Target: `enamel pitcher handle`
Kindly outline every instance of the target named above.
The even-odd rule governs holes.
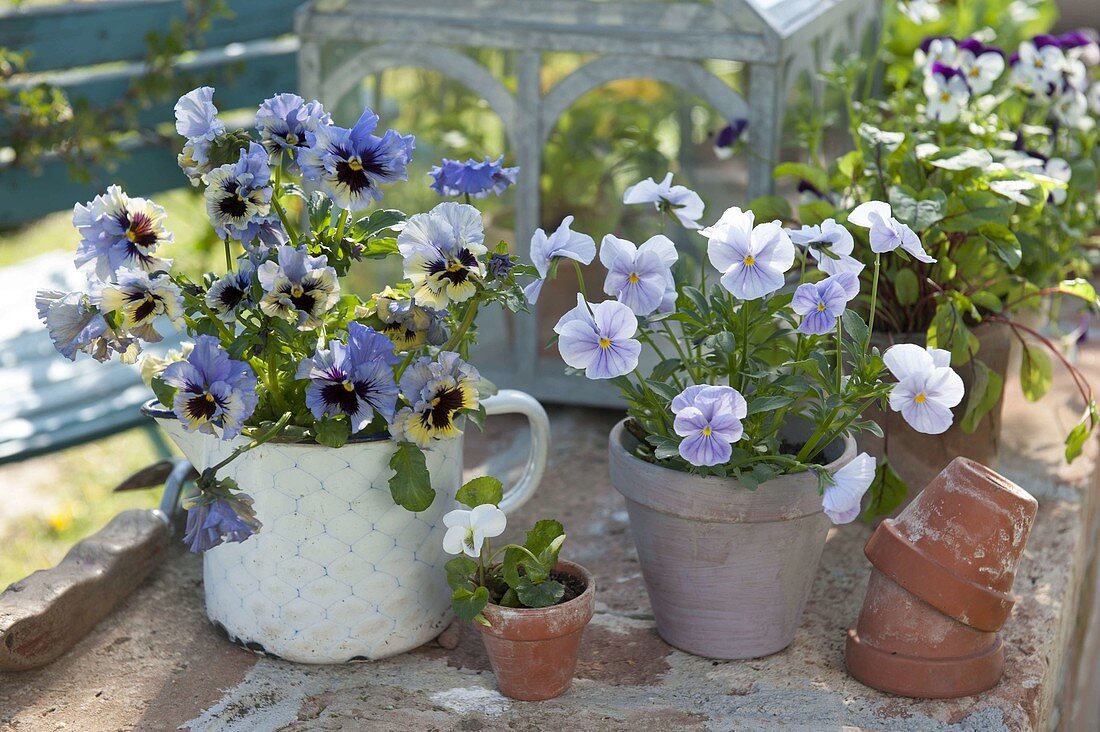
[[[531,441],[529,455],[522,475],[515,485],[505,491],[499,506],[501,510],[510,513],[524,504],[533,494],[544,474],[549,452],[550,428],[549,419],[542,405],[532,395],[516,390],[504,389],[482,401],[487,415],[522,414],[528,419],[531,432]]]

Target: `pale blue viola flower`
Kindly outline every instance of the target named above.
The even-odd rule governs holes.
[[[117,272],[113,281],[104,285],[98,296],[100,310],[105,313],[115,313],[119,316],[123,330],[149,343],[160,342],[163,337],[154,327],[154,321],[163,315],[177,331],[182,326],[183,312],[183,300],[181,290],[166,273],[153,275],[141,270],[122,268]]]
[[[226,441],[240,434],[245,422],[252,414],[258,403],[256,375],[248,363],[231,359],[216,337],[201,335],[195,338],[194,348],[185,360],[172,363],[165,368],[162,378],[165,383],[177,390],[172,405],[173,411],[185,429],[214,435]]]
[[[415,215],[409,218],[397,238],[397,244],[404,261],[404,274],[413,286],[413,297],[418,303],[438,309],[444,309],[452,302],[465,302],[477,292],[476,282],[485,276],[484,266],[480,258],[487,252],[484,242],[484,232],[481,213],[472,206],[455,202],[443,202],[429,212]]]
[[[806,283],[799,286],[796,290],[790,307],[803,318],[797,328],[799,332],[812,335],[823,335],[835,329],[837,319],[843,314],[848,304],[859,292],[859,276],[852,272],[841,272],[816,283]]]
[[[166,270],[172,262],[154,255],[160,246],[172,242],[173,236],[165,228],[165,209],[147,199],[129,197],[118,185],[113,185],[85,205],[75,204],[72,222],[82,238],[78,245],[75,260],[77,267],[87,269],[103,282],[111,280],[118,269],[124,267],[149,271]]]
[[[305,246],[298,247],[282,246],[277,249],[277,261],[269,260],[260,265],[257,271],[258,279],[265,293],[260,302],[260,310],[270,316],[295,322],[300,330],[314,329],[321,324],[321,317],[331,309],[339,299],[340,289],[336,271],[327,265],[327,256],[310,256]]]
[[[637,331],[638,324],[636,315],[624,304],[610,300],[594,305],[586,302],[582,295],[578,294],[576,307],[568,312],[559,320],[554,329],[559,336],[558,347],[563,360],[571,367],[585,370],[586,377],[593,380],[614,378],[628,374],[637,368],[641,347],[640,342],[633,337]]]
[[[657,182],[652,178],[648,178],[624,190],[623,204],[639,204],[652,203],[657,210],[671,212],[685,228],[700,229],[699,220],[704,212],[704,204],[700,196],[695,192],[682,185],[672,185],[673,174],[669,172],[661,182]]]
[[[206,208],[208,216],[218,237],[235,239],[251,246],[256,238],[261,236],[265,227],[277,227],[281,231],[276,214],[272,212],[270,203],[273,192],[268,152],[259,144],[252,141],[247,150],[242,150],[237,163],[219,166],[207,176],[208,186],[205,193]]]
[[[860,453],[854,459],[832,474],[833,483],[825,488],[822,500],[823,510],[833,523],[837,525],[851,523],[860,513],[862,499],[874,480],[877,460],[866,453]]]
[[[605,293],[614,297],[640,317],[648,316],[660,308],[671,285],[674,292],[674,282],[671,269],[679,257],[674,242],[662,235],[656,235],[638,247],[631,242],[609,234],[604,237],[600,249],[600,261],[609,270],[604,285]]]
[[[299,150],[307,145],[307,135],[315,132],[320,126],[332,125],[332,119],[320,102],[315,100],[307,101],[295,94],[281,93],[264,101],[258,108],[255,119],[256,128],[259,133],[263,146],[272,157],[286,151],[293,169],[298,167],[296,158]]]
[[[86,293],[78,292],[68,293],[50,290],[42,290],[37,293],[35,301],[39,318],[46,325],[50,338],[58,352],[73,362],[77,353],[86,353],[102,363],[117,355],[122,363],[134,363],[140,352],[139,342],[129,335],[112,329]]]
[[[910,227],[894,218],[890,204],[879,201],[868,201],[856,207],[847,218],[850,224],[869,229],[870,248],[876,253],[886,253],[901,248],[916,259],[925,263],[931,263],[937,260],[925,252],[918,236]]]
[[[744,118],[738,118],[733,120],[725,127],[720,130],[716,136],[714,146],[714,153],[717,158],[721,160],[730,159],[733,155],[735,147],[743,136],[748,126],[748,120]]]
[[[373,134],[380,118],[367,108],[351,129],[330,125],[322,125],[307,134],[307,146],[299,151],[298,161],[306,180],[319,182],[322,188],[340,208],[351,210],[361,209],[382,198],[381,185],[407,179],[407,169],[415,145],[413,136],[403,136],[391,128],[381,138]]]
[[[891,373],[898,381],[890,393],[889,402],[891,409],[901,413],[906,422],[916,431],[926,434],[941,434],[951,426],[953,419],[951,409],[961,402],[965,389],[961,378],[950,366],[950,354],[947,350],[931,348],[926,349],[914,344],[898,344],[888,348],[883,357],[885,364]]]
[[[296,376],[299,379],[310,379],[306,392],[306,404],[315,418],[320,419],[325,415],[347,415],[353,433],[360,431],[379,415],[389,424],[395,418],[398,390],[392,366],[399,360],[394,353],[394,344],[386,336],[356,322],[350,322],[348,326],[347,344],[336,341],[330,342],[327,348],[318,346],[313,357],[301,360]]]
[[[565,217],[554,233],[548,236],[542,228],[537,229],[530,242],[530,255],[532,263],[540,276],[524,288],[527,299],[532,304],[537,302],[546,278],[549,274],[553,261],[560,259],[571,259],[583,265],[591,264],[596,255],[596,246],[592,237],[582,233],[572,231],[570,227],[574,219],[572,215]]]
[[[829,275],[845,271],[859,273],[865,268],[863,264],[851,256],[854,246],[854,240],[850,232],[830,217],[818,225],[804,225],[798,230],[786,229],[793,243],[806,248],[807,252],[817,261],[819,269]]]
[[[777,222],[768,222],[754,226],[754,214],[731,206],[717,223],[698,232],[708,239],[708,257],[712,265],[722,273],[721,285],[736,297],[745,300],[759,299],[783,287],[786,273],[794,263],[795,249],[790,237]]]
[[[188,509],[184,538],[184,542],[192,553],[200,553],[226,542],[243,542],[263,527],[252,509],[253,498],[243,493],[238,493],[229,498],[221,498],[214,500],[201,500]]]
[[[246,259],[241,261],[238,270],[229,272],[218,279],[210,286],[204,298],[207,305],[219,319],[229,323],[234,322],[240,312],[256,305],[252,300],[251,290],[254,268],[251,262]]]
[[[675,415],[674,430],[682,439],[679,446],[679,454],[691,464],[699,467],[719,465],[728,462],[732,454],[732,445],[743,437],[742,419],[747,416],[747,404],[743,396],[735,389],[729,386],[692,385],[671,401],[671,410]]]
[[[926,106],[926,114],[929,119],[941,123],[950,123],[956,121],[969,102],[971,94],[967,81],[958,69],[941,63],[935,63],[929,70],[923,82],[923,90],[927,99]]]
[[[459,436],[462,432],[456,420],[461,413],[478,408],[480,374],[473,366],[463,361],[457,353],[444,351],[435,359],[422,357],[409,366],[401,376],[400,387],[402,395],[411,406],[401,409],[395,418],[392,431],[395,439],[409,441],[425,448],[430,447],[434,440],[449,439]]]
[[[177,133],[186,138],[183,150],[178,157],[178,164],[195,186],[212,168],[210,161],[210,149],[214,140],[225,134],[225,126],[217,117],[217,110],[212,101],[214,91],[213,87],[199,87],[179,98],[174,108]]]
[[[491,194],[500,195],[509,187],[516,183],[519,167],[503,167],[503,155],[493,162],[487,155],[483,162],[470,159],[464,162],[444,158],[439,166],[434,166],[429,174],[434,179],[430,187],[442,196],[468,196],[479,199],[487,197]]]

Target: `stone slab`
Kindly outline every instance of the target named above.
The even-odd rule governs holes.
[[[1078,408],[1063,378],[1045,402],[1029,405],[1009,384],[1002,471],[1040,498],[1040,510],[1015,586],[1021,597],[1005,629],[1006,673],[1001,685],[982,695],[947,701],[914,701],[872,691],[845,675],[842,655],[845,630],[861,605],[869,566],[861,551],[871,529],[855,524],[831,531],[802,625],[792,647],[771,657],[741,662],[717,662],[684,654],[664,644],[655,632],[622,501],[607,477],[605,443],[615,413],[571,408],[552,409],[554,448],[546,483],[510,523],[518,530],[540,517],[559,516],[567,528],[566,555],[594,570],[598,585],[598,610],[585,636],[574,689],[559,699],[536,704],[515,702],[499,695],[477,632],[463,628],[457,647],[448,651],[434,644],[386,661],[337,667],[312,667],[256,657],[227,643],[207,622],[202,609],[200,561],[180,551],[70,654],[45,670],[0,676],[0,729],[21,732],[44,730],[191,730],[201,732],[248,730],[667,730],[993,730],[1096,729],[1097,683],[1093,650],[1097,647],[1094,535],[1096,442],[1072,467],[1060,464],[1060,438]],[[489,463],[501,471],[523,455],[519,423],[496,418],[484,436],[471,435],[469,464]],[[1100,351],[1084,353],[1089,372],[1100,375]]]

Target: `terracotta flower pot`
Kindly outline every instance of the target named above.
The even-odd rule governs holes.
[[[979,630],[996,631],[1004,624],[1015,601],[1010,593],[1016,572],[1038,504],[1030,494],[985,466],[965,458],[956,458],[896,519],[883,521],[869,541],[864,551],[875,566],[894,581],[945,614]]]
[[[660,636],[668,643],[692,654],[719,659],[753,658],[779,652],[794,639],[831,523],[823,512],[817,479],[808,474],[782,476],[750,490],[734,479],[695,476],[643,461],[631,453],[636,441],[620,421],[610,435],[610,468],[613,485],[626,499],[631,529]],[[837,470],[856,456],[854,439],[835,445],[825,470]]]
[[[901,414],[888,409],[884,412],[876,407],[867,410],[865,417],[878,423],[886,435],[883,439],[865,432],[858,438],[860,449],[878,458],[886,454],[893,468],[908,485],[910,498],[931,480],[956,457],[964,456],[996,469],[1001,438],[1003,396],[980,422],[973,433],[967,434],[958,426],[965,412],[967,396],[954,410],[955,422],[944,434],[926,435],[915,431],[905,422]],[[987,324],[976,327],[973,331],[979,342],[978,357],[995,373],[1005,378],[1015,340],[1009,327],[1001,324]],[[895,343],[914,343],[923,347],[926,342],[924,333],[902,334],[877,334],[872,342],[883,351]],[[969,364],[956,369],[963,381],[966,395],[970,395],[975,379],[975,368]]]
[[[535,701],[555,698],[568,690],[572,682],[582,635],[593,614],[595,602],[595,583],[590,573],[584,567],[561,560],[555,570],[583,580],[586,588],[581,595],[561,604],[541,609],[510,608],[489,604],[482,613],[492,626],[475,625],[481,632],[501,693],[512,698],[525,701]]]
[[[850,674],[860,682],[880,690],[909,697],[932,698],[949,698],[979,693],[995,686],[1000,680],[1004,667],[1003,648],[999,634],[977,630],[945,615],[906,590],[876,569],[872,570],[865,601],[856,624],[848,632],[845,651],[845,661]]]

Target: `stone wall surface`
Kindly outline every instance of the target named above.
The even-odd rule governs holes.
[[[448,650],[434,643],[390,660],[339,667],[305,666],[257,657],[226,642],[204,618],[199,559],[179,552],[71,653],[45,670],[0,676],[0,730],[191,730],[201,732],[260,730],[663,730],[1027,730],[1100,728],[1100,590],[1096,581],[1096,441],[1072,467],[1061,464],[1061,438],[1079,408],[1065,379],[1059,379],[1048,399],[1037,405],[1024,402],[1015,383],[1008,384],[1004,455],[999,469],[1039,498],[1040,510],[1014,588],[1021,598],[1005,628],[1007,670],[1000,686],[980,696],[944,701],[914,701],[876,692],[849,678],[842,667],[845,630],[858,614],[870,566],[861,550],[871,531],[859,523],[831,531],[802,625],[793,645],[779,654],[749,662],[718,662],[687,655],[664,644],[655,632],[622,501],[607,479],[606,436],[617,414],[583,409],[552,409],[554,446],[547,478],[535,498],[510,521],[517,533],[539,517],[558,516],[567,528],[566,556],[592,569],[598,584],[598,610],[586,634],[573,690],[556,700],[534,704],[514,702],[498,694],[479,636],[472,629],[459,629],[457,646]],[[492,420],[485,436],[471,435],[467,465],[500,464],[523,454],[518,421]],[[1087,371],[1100,377],[1100,348],[1083,354]]]

